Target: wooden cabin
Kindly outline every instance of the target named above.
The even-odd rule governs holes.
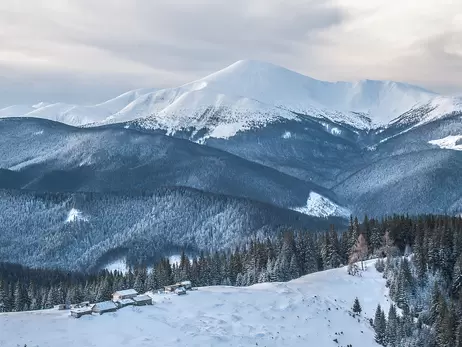
[[[112,301],[103,301],[105,302],[100,302],[95,304],[92,308],[92,312],[100,314],[100,315],[106,313],[113,312],[117,311],[118,308],[116,304]]]
[[[133,300],[136,306],[139,306],[152,305],[152,299],[150,296],[146,295],[139,295],[135,297],[134,296]]]
[[[186,294],[186,290],[185,287],[179,287],[175,290],[175,294],[180,295],[184,295]]]
[[[172,293],[178,288],[182,285],[177,284],[173,284],[175,285],[169,285],[164,287],[165,292]]]
[[[192,285],[191,281],[183,281],[178,284],[186,289],[184,290],[190,290],[192,289]]]
[[[129,298],[125,299],[122,299],[115,301],[115,303],[118,307],[119,308],[125,307],[131,305],[135,305],[135,301],[133,299]]]
[[[91,315],[92,313],[92,309],[89,307],[85,307],[83,308],[76,308],[71,310],[71,316],[75,318],[79,318],[84,315]]]
[[[78,304],[73,305],[74,308],[86,308],[91,307],[90,303],[89,301],[85,301],[83,302],[82,302]]]
[[[132,289],[129,289],[125,290],[121,290],[114,293],[113,294],[113,301],[116,301],[124,299],[132,299],[138,295],[138,293],[136,290]]]

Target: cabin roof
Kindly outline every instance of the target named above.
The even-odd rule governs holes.
[[[125,290],[121,290],[114,293],[114,295],[119,295],[123,296],[130,295],[136,295],[139,293],[136,290],[132,289],[127,289]]]
[[[71,310],[71,313],[83,313],[90,312],[93,310],[89,307],[86,307],[82,308],[76,308]]]
[[[128,298],[124,299],[120,299],[115,302],[122,304],[123,305],[124,305],[132,303],[134,303],[134,302],[131,298]]]
[[[95,304],[93,308],[95,308],[101,311],[109,310],[117,308],[116,304],[114,302],[110,301],[103,301],[105,302],[100,302]]]
[[[133,300],[137,302],[139,301],[143,301],[152,300],[152,298],[150,296],[146,295],[139,295],[133,298]]]

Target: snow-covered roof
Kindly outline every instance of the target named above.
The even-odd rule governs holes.
[[[133,298],[133,300],[137,302],[140,301],[152,300],[152,298],[150,296],[146,295],[139,295]]]
[[[121,290],[114,293],[114,295],[126,296],[127,295],[136,295],[139,293],[136,290],[132,289],[129,289],[125,290]]]
[[[110,301],[103,301],[105,302],[100,302],[95,304],[93,308],[94,309],[96,309],[100,311],[103,311],[112,309],[117,308],[116,304],[114,302]]]
[[[72,312],[77,313],[83,313],[90,312],[93,310],[89,307],[82,307],[84,308],[79,308],[71,309],[71,314]]]
[[[135,302],[132,299],[128,298],[125,299],[120,299],[115,302],[122,304],[123,305],[131,304]]]

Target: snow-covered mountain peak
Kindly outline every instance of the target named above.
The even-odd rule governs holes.
[[[426,122],[438,119],[449,111],[462,110],[460,99],[443,97],[422,88],[400,82],[369,80],[350,82],[327,82],[318,80],[274,64],[255,60],[240,60],[223,69],[197,80],[178,87],[158,90],[154,89],[141,89],[128,92],[108,101],[91,106],[71,105],[61,103],[51,104],[37,104],[33,106],[13,106],[0,110],[0,117],[13,117],[21,116],[45,118],[77,126],[90,126],[112,123],[136,121],[139,126],[163,129],[171,133],[184,129],[204,130],[205,137],[230,137],[239,132],[287,119],[296,120],[303,115],[348,125],[358,129],[368,129],[386,126],[406,114],[425,106],[434,110],[426,118]]]

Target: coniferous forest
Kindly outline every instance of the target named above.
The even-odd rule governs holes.
[[[34,269],[7,263],[0,264],[0,310],[4,312],[43,309],[62,303],[92,302],[109,299],[114,291],[133,287],[140,292],[157,289],[169,284],[186,279],[191,280],[194,286],[220,285],[245,286],[261,282],[286,281],[310,273],[349,264],[348,271],[352,276],[359,273],[362,261],[373,258],[378,258],[374,266],[386,279],[394,303],[386,313],[378,306],[374,317],[370,317],[370,321],[376,332],[376,341],[384,346],[398,347],[405,346],[439,347],[448,346],[462,346],[462,217],[428,216],[419,217],[395,216],[380,220],[364,218],[361,222],[351,217],[348,230],[338,231],[333,228],[323,233],[297,232],[287,231],[275,237],[263,239],[256,238],[228,252],[223,251],[190,258],[183,252],[179,263],[171,264],[168,259],[163,259],[149,267],[130,268],[126,273],[103,271],[90,274],[44,269]],[[359,292],[357,301],[361,302],[361,296]]]

